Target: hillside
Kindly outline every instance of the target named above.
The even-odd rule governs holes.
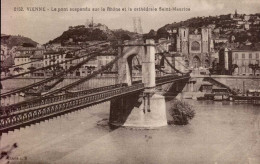
[[[136,34],[132,32],[130,32],[126,30],[118,29],[120,30],[111,30],[107,28],[107,26],[99,24],[98,25],[98,26],[92,28],[90,27],[87,28],[83,25],[81,25],[73,27],[72,26],[67,30],[62,33],[62,35],[48,42],[51,44],[52,43],[60,43],[64,44],[72,42],[77,44],[78,43],[82,43],[90,41],[102,41],[120,39],[130,39],[134,37],[135,37]]]
[[[17,46],[24,45],[35,46],[33,47],[37,46],[38,43],[27,37],[22,36],[18,35],[18,36],[9,35],[1,34],[1,45],[5,44],[6,46],[7,44],[8,48],[12,48],[13,46]]]
[[[213,36],[221,38],[230,38],[232,34],[234,37],[235,35],[236,42],[246,42],[244,41],[248,40],[251,42],[260,42],[260,24],[258,23],[260,18],[251,18],[247,21],[244,20],[245,14],[239,14],[234,18],[230,18],[231,13],[227,15],[214,16],[204,17],[197,17],[191,18],[187,20],[179,22],[175,22],[171,24],[167,24],[157,30],[158,31],[152,30],[146,34],[144,34],[144,38],[151,38],[155,39],[164,38],[168,38],[169,36],[167,30],[182,27],[189,27],[190,31],[191,32],[192,32],[196,29],[200,29],[202,27],[211,27],[213,30]],[[248,23],[250,27],[249,29],[245,29],[244,24],[240,24],[241,22],[243,23],[243,21]],[[256,16],[260,17],[260,13],[255,13],[257,14],[251,14],[250,17],[252,17]]]

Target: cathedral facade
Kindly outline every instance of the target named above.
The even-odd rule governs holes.
[[[192,31],[188,28],[186,27],[182,27],[178,29],[176,41],[176,46],[177,52],[180,52],[184,58],[186,66],[192,68],[201,68],[199,67],[207,68],[211,66],[211,55],[214,49],[214,47],[212,37],[212,33],[211,28],[202,28],[199,30],[196,29]]]

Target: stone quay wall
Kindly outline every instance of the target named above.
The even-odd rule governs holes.
[[[232,89],[234,88],[236,89],[240,89],[242,92],[244,86],[245,91],[251,89],[255,89],[260,90],[260,76],[237,76],[219,75],[212,75],[211,77],[220,82],[228,86]],[[195,82],[193,85],[193,87],[191,84],[187,84],[183,91],[186,92],[198,92],[201,85],[203,82],[204,77],[207,77],[205,76],[199,75],[195,75],[193,76],[192,76],[191,80]]]

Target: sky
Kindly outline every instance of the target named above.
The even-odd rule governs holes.
[[[69,26],[84,25],[87,19],[89,19],[93,16],[95,22],[105,24],[111,29],[125,29],[130,31],[134,31],[133,17],[140,17],[144,33],[148,32],[152,29],[156,30],[166,24],[169,24],[174,22],[183,21],[190,18],[200,16],[213,16],[232,13],[237,9],[238,13],[249,14],[260,13],[260,0],[1,0],[1,34],[20,35],[28,37],[42,44],[47,42],[61,35]],[[55,8],[86,8],[84,7],[93,8],[103,8],[107,9],[107,7],[126,8],[150,7],[151,8],[167,7],[190,8],[190,11],[155,11],[151,12],[131,11],[84,11],[80,12],[70,11],[56,12],[58,11],[51,11]],[[27,11],[27,7],[45,7],[46,11]],[[14,7],[22,7],[24,11],[14,11]]]

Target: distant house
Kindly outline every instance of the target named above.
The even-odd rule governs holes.
[[[58,51],[61,47],[61,43],[52,43],[50,46],[52,49]]]
[[[2,48],[1,51],[1,67],[2,65],[2,64],[5,60],[7,56],[5,53],[5,52]]]
[[[34,69],[38,69],[44,67],[43,58],[43,54],[36,54],[32,56],[31,55],[30,59],[32,63],[31,64],[31,68]],[[44,70],[40,70],[38,71],[34,72],[30,75],[35,76],[44,76]]]
[[[250,15],[244,15],[243,19],[245,20],[243,21],[247,21],[252,17]]]
[[[86,63],[81,67],[79,68],[80,76],[87,76],[87,75],[92,73],[93,71],[97,70],[98,66],[98,62],[97,57],[94,58],[90,60],[90,61]]]
[[[44,48],[30,47],[24,47],[18,46],[20,47],[17,47],[16,51],[21,54],[26,55],[24,54],[29,54],[33,55],[35,52],[43,54],[45,50]]]
[[[251,29],[250,28],[250,24],[249,23],[245,23],[244,25],[244,29],[247,30]]]
[[[64,61],[65,61],[65,57],[66,55],[63,51],[59,51],[49,50],[50,51],[46,51],[43,55],[43,66],[45,67],[51,65],[60,63]],[[61,68],[62,66],[64,70],[65,68],[65,63],[63,63],[62,65],[61,63]]]
[[[208,27],[212,29],[215,29],[216,25],[214,24],[209,24]]]
[[[246,23],[242,20],[238,20],[236,21],[237,25],[242,25]]]
[[[29,71],[28,67],[29,68],[31,67],[31,63],[30,63],[31,61],[30,56],[31,58],[32,54],[21,54],[19,55],[14,57],[14,65],[18,67],[14,67],[13,73],[16,74],[17,74]],[[29,74],[24,75],[27,76],[29,76]]]
[[[221,66],[227,68],[227,69],[231,69],[232,67],[232,65],[236,65],[238,67],[234,69],[233,75],[253,75],[253,70],[248,66],[251,64],[257,65],[260,66],[260,46],[256,45],[257,46],[251,45],[243,45],[245,46],[241,46],[238,48],[233,49],[229,50],[226,50],[224,54],[226,54],[227,55],[222,55],[223,59],[221,60],[224,61]],[[260,70],[258,70],[255,72],[258,77],[260,74]]]

